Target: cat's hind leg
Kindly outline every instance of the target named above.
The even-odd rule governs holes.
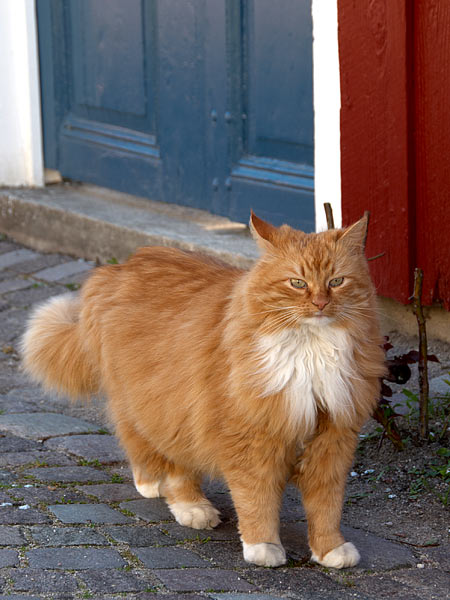
[[[179,524],[197,529],[211,529],[220,523],[219,513],[201,491],[201,481],[200,477],[182,468],[175,465],[158,452],[135,428],[132,424],[122,419],[117,421],[116,432],[127,454],[133,474],[134,483],[138,492],[146,498],[165,497],[170,510]]]
[[[340,530],[340,523],[347,475],[352,462],[358,436],[353,430],[331,424],[325,416],[319,426],[318,434],[306,447],[293,478],[300,489],[308,523],[309,544],[312,552],[312,560],[326,567],[343,568],[355,566],[360,560],[359,552],[351,542],[346,542]]]
[[[132,468],[133,479],[136,490],[145,498],[155,498],[161,496],[161,485],[164,478],[157,479],[153,479],[142,467],[134,465]]]
[[[162,495],[165,496],[170,510],[179,524],[197,529],[211,529],[217,526],[220,522],[219,512],[211,503],[202,492],[200,485],[201,481],[200,477],[179,468],[175,467],[174,471],[166,477],[161,486]]]
[[[135,488],[143,497],[150,498],[161,497],[161,486],[168,473],[173,469],[173,465],[153,448],[151,444],[139,433],[131,423],[121,420],[116,427],[116,433],[128,457],[132,471]]]

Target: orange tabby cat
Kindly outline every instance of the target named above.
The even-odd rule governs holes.
[[[220,521],[218,512],[204,495],[200,486],[203,475],[223,477],[229,487],[238,516],[245,561],[275,567],[287,561],[279,536],[279,512],[283,490],[290,479],[300,487],[308,522],[309,540],[313,559],[323,565],[339,568],[355,565],[359,559],[358,551],[339,531],[345,483],[357,442],[359,429],[375,405],[384,364],[375,309],[375,297],[362,247],[367,221],[363,219],[346,229],[307,234],[284,225],[278,229],[252,214],[251,229],[264,254],[249,272],[225,265],[203,256],[168,248],[150,247],[141,249],[124,264],[97,268],[77,296],[67,295],[50,300],[33,314],[22,344],[25,369],[48,388],[76,397],[101,392],[108,397],[110,413],[118,436],[131,464],[136,488],[144,497],[164,496],[177,522],[195,528],[214,528]]]

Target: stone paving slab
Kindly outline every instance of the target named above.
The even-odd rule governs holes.
[[[0,600],[40,600],[42,599],[36,596],[20,595],[12,594],[4,595],[0,594]]]
[[[67,467],[41,467],[25,471],[25,474],[33,477],[41,481],[54,482],[68,482],[107,481],[111,479],[110,475],[103,471],[91,467],[77,466],[71,466]]]
[[[40,548],[29,550],[26,554],[30,568],[49,569],[71,569],[75,570],[94,569],[107,569],[123,567],[127,564],[116,550],[108,548],[85,548],[64,547],[60,548]]]
[[[16,475],[10,471],[5,469],[0,469],[0,484],[7,484],[11,483],[16,479]]]
[[[143,499],[124,502],[120,504],[120,508],[131,512],[140,518],[149,522],[158,522],[162,520],[174,520],[174,518],[163,499],[159,498],[153,498],[149,499]]]
[[[14,388],[10,390],[5,394],[1,396],[2,400],[7,400],[13,405],[19,401],[26,400],[38,403],[44,404],[44,405],[48,403],[50,394],[44,392],[42,388],[33,386],[26,386],[28,387]]]
[[[34,305],[46,300],[51,297],[67,292],[67,289],[61,287],[38,282],[23,290],[19,290],[14,292],[10,292],[7,296],[8,302],[17,306],[22,309],[28,309]],[[22,331],[24,323],[23,323],[19,330]]]
[[[450,573],[450,544],[444,544],[438,547],[431,547],[424,550],[423,553],[427,560],[433,563],[439,564],[440,568]]]
[[[40,451],[32,451],[30,452],[12,452],[0,454],[0,466],[11,466],[11,467],[31,464],[33,463],[37,463],[43,466],[46,465],[60,466],[77,464],[71,459],[63,454],[59,453]]]
[[[34,413],[42,411],[42,407],[36,402],[29,400],[16,400],[13,404],[9,399],[5,399],[2,395],[0,398],[0,414],[25,413]]]
[[[47,507],[59,520],[66,524],[73,523],[88,523],[105,524],[132,523],[131,518],[105,504],[60,504],[58,505],[51,505]]]
[[[49,523],[50,521],[49,517],[41,511],[33,509],[21,509],[10,506],[0,507],[0,524],[11,525],[24,525]]]
[[[56,254],[44,254],[46,255],[39,254],[37,258],[27,260],[20,263],[16,263],[7,268],[10,271],[21,274],[30,275],[45,268],[54,266],[70,260],[68,257]]]
[[[16,550],[6,549],[0,549],[0,568],[18,566],[19,562],[18,552]]]
[[[110,570],[106,571],[98,570],[90,570],[88,571],[83,571],[79,576],[90,590],[97,592],[101,592],[113,594],[124,592],[136,592],[143,591],[151,587],[147,581],[143,578],[122,570]]]
[[[191,540],[202,541],[208,540],[219,541],[234,541],[239,540],[239,536],[236,522],[227,522],[219,524],[215,529],[203,529],[203,530],[184,527],[175,522],[173,523],[166,523],[161,527],[167,532],[169,536],[174,538],[179,541],[187,541]]]
[[[129,499],[142,498],[142,497],[133,485],[127,484],[97,484],[99,485],[77,486],[77,489],[102,501],[109,502],[118,502]]]
[[[8,494],[10,497],[20,499],[24,503],[31,505],[42,504],[71,503],[85,501],[86,497],[74,490],[66,488],[56,489],[49,489],[49,486],[36,486],[28,483],[29,487],[13,487],[8,490]]]
[[[76,579],[73,574],[56,571],[28,568],[11,570],[7,576],[12,580],[14,591],[37,592],[48,593],[50,590],[52,593],[71,594],[77,591],[79,587]]]
[[[419,593],[422,599],[425,595],[434,597],[437,600],[441,600],[446,592],[450,599],[450,574],[439,569],[417,569],[406,569],[396,570],[392,572],[392,577],[396,580],[405,585],[412,588]]]
[[[68,546],[93,545],[108,546],[108,541],[104,536],[97,532],[89,528],[83,529],[68,527],[63,527],[35,526],[30,529],[31,536],[36,543],[43,546]]]
[[[34,259],[39,257],[39,255],[33,251],[23,248],[19,249],[4,253],[0,255],[0,269],[4,269],[16,264],[23,262],[26,260]]]
[[[200,567],[205,568],[212,567],[211,563],[201,558],[191,551],[186,549],[174,547],[156,548],[147,548],[131,548],[132,551],[146,567],[159,569],[168,567],[173,568]]]
[[[21,278],[15,278],[13,279],[7,279],[0,282],[0,294],[2,294],[13,291],[24,289],[32,286],[33,281],[28,280]]]
[[[374,577],[370,575],[356,580],[352,580],[352,590],[366,594],[371,598],[376,598],[380,600],[395,598],[401,598],[409,600],[422,600],[421,592],[413,587],[401,582],[395,580],[390,574]]]
[[[95,460],[103,464],[109,464],[117,462],[121,462],[125,460],[125,454],[119,446],[115,437],[110,435],[102,434],[92,434],[88,435],[74,435],[62,437],[54,437],[46,441],[44,447],[52,449],[63,450],[87,460]]]
[[[267,594],[263,594],[257,593],[253,594],[233,593],[208,593],[209,597],[215,600],[281,600],[281,597],[278,597]]]
[[[166,570],[155,570],[154,572],[157,578],[171,591],[187,592],[204,591],[251,591],[255,589],[253,585],[244,580],[237,572],[218,569],[168,569]]]
[[[34,278],[41,279],[51,282],[55,282],[64,278],[90,270],[93,266],[93,263],[89,263],[82,260],[75,260],[77,261],[66,262],[56,266],[50,267],[34,273]]]
[[[263,568],[244,572],[244,576],[250,579],[254,585],[268,593],[276,596],[280,595],[300,600],[380,600],[376,597],[371,597],[353,588],[351,579],[346,576],[347,571],[343,571],[344,575],[333,578],[333,569],[324,569],[325,573],[316,568],[293,568],[276,571],[276,576],[271,575],[271,570]],[[405,597],[400,600],[407,600]]]
[[[139,526],[139,527],[122,526],[120,527],[112,527],[104,528],[103,531],[117,542],[126,544],[130,546],[138,547],[159,546],[168,546],[176,544],[176,541],[158,529],[156,526],[148,527]]]
[[[203,557],[208,560],[212,560],[215,565],[224,569],[232,569],[230,570],[246,568],[247,564],[244,560],[242,550],[242,546],[238,538],[233,543],[229,542],[200,542],[196,547],[196,551]]]
[[[80,433],[97,432],[99,427],[91,423],[69,416],[56,413],[43,413],[19,414],[12,414],[0,415],[0,431],[8,431],[20,437],[35,439],[44,439],[63,435]]]
[[[26,540],[23,533],[19,528],[10,526],[0,526],[0,546],[21,546],[25,544]]]

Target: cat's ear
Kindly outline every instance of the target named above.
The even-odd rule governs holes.
[[[363,253],[365,248],[365,243],[367,235],[368,225],[368,219],[366,215],[358,221],[352,225],[342,230],[342,232],[338,239],[342,240],[347,246],[357,249]]]
[[[258,217],[251,210],[251,214],[249,226],[252,234],[259,246],[265,250],[270,250],[274,248],[278,229],[274,226]]]

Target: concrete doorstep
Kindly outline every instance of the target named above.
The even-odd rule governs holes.
[[[82,258],[104,262],[114,258],[122,262],[139,247],[149,245],[171,246],[186,250],[198,250],[236,266],[248,267],[258,255],[257,250],[246,225],[196,209],[147,200],[90,185],[64,183],[40,189],[0,189],[0,230],[17,241],[42,252],[62,252]]]

